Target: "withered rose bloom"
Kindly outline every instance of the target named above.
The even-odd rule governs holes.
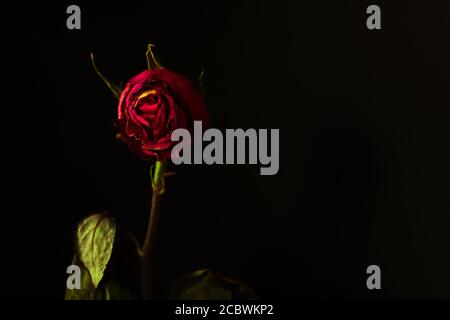
[[[118,118],[116,124],[119,131],[118,138],[128,144],[129,148],[143,159],[151,161],[162,160],[170,158],[172,146],[177,142],[171,142],[171,133],[178,128],[184,128],[192,131],[193,121],[202,121],[204,128],[209,126],[209,118],[204,99],[189,80],[178,74],[163,68],[144,71],[130,80],[121,94],[118,107]]]

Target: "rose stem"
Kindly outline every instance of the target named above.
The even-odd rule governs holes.
[[[152,199],[149,219],[145,238],[140,257],[141,267],[141,282],[143,299],[147,300],[152,298],[151,266],[152,260],[151,258],[155,240],[156,229],[158,221],[160,203],[164,190],[164,179],[163,174],[166,168],[166,161],[157,161],[155,164],[155,168],[152,177]]]

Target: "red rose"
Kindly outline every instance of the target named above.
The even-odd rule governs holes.
[[[159,161],[170,158],[171,148],[176,142],[171,142],[171,135],[174,130],[180,128],[191,130],[195,120],[202,121],[204,126],[208,126],[209,119],[204,99],[196,90],[190,81],[180,75],[166,69],[160,68],[145,71],[132,78],[128,83],[122,93],[119,100],[117,126],[119,130],[119,138],[128,144],[129,148],[145,160]]]

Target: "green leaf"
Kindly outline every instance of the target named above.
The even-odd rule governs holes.
[[[136,295],[130,291],[122,287],[112,280],[108,280],[104,285],[105,295],[105,300],[136,300],[138,299]]]
[[[111,255],[116,231],[116,224],[107,212],[94,214],[89,216],[79,223],[76,234],[76,248],[77,254],[84,267],[88,270],[94,287],[96,288],[101,280]]]
[[[65,300],[104,300],[105,296],[103,288],[95,288],[92,283],[90,275],[88,270],[83,267],[79,259],[76,254],[73,259],[72,264],[79,266],[81,272],[80,277],[80,289],[71,289],[67,288],[65,294]]]
[[[101,73],[97,67],[94,60],[94,56],[92,52],[91,52],[90,56],[93,68],[98,75],[105,83],[112,92],[114,96],[119,100],[122,92],[122,89],[118,86],[112,82]]]
[[[129,290],[125,289],[119,285],[114,281],[110,279],[104,279],[100,285],[96,288],[93,286],[89,272],[86,268],[85,269],[76,254],[71,264],[79,266],[81,272],[80,277],[80,289],[66,289],[65,296],[65,300],[138,300],[137,296]]]
[[[217,274],[207,269],[201,269],[181,278],[173,285],[170,296],[171,299],[192,300],[223,300],[240,299],[238,300],[254,299],[258,298],[255,292],[246,285],[242,283]]]

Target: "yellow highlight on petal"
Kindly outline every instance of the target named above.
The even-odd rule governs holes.
[[[140,100],[150,95],[155,94],[158,92],[155,90],[149,90],[147,91],[146,91],[140,94],[137,99],[135,103],[132,108],[135,109]]]

